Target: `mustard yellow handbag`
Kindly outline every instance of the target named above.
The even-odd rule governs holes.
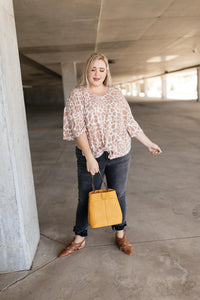
[[[103,181],[105,188],[100,190],[95,190],[93,180],[93,175],[92,177],[92,190],[89,194],[88,211],[88,221],[91,228],[96,228],[114,225],[121,224],[122,222],[122,213],[120,205],[117,196],[116,191],[113,189],[108,189],[108,188],[105,182]],[[101,174],[99,170],[100,176]]]

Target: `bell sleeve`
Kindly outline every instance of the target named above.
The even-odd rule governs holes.
[[[84,132],[86,131],[85,123],[84,118],[84,108],[82,95],[79,90],[80,89],[73,89],[70,94],[68,98],[64,109],[63,122],[63,139],[66,140],[70,141],[74,140]]]
[[[123,95],[121,91],[120,90],[121,97],[123,104],[123,116],[126,128],[127,131],[130,136],[130,137],[134,137],[141,133],[143,131],[138,123],[134,118],[131,111],[130,107],[127,101]]]

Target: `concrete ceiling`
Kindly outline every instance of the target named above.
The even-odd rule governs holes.
[[[13,0],[19,49],[24,59],[21,60],[23,83],[33,85],[58,82],[59,78],[54,74],[50,74],[49,69],[61,75],[61,62],[76,62],[79,75],[83,63],[91,52],[98,50],[106,54],[110,60],[115,62],[110,66],[114,84],[121,83],[170,71],[200,64],[200,0],[81,0]],[[47,67],[47,72],[42,67]]]

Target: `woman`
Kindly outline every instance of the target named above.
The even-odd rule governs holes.
[[[116,242],[119,247],[125,254],[132,254],[132,245],[127,241],[124,229],[126,225],[126,203],[125,194],[127,178],[130,160],[131,137],[134,137],[146,146],[151,153],[155,155],[162,152],[158,145],[154,144],[144,133],[133,117],[129,105],[119,89],[111,86],[111,77],[107,58],[101,53],[93,53],[86,62],[82,80],[78,87],[72,90],[69,96],[64,110],[63,135],[63,140],[76,140],[77,145],[76,149],[79,198],[76,215],[76,223],[74,227],[75,237],[71,243],[59,255],[59,257],[68,256],[78,249],[85,248],[85,237],[87,236],[88,222],[87,216],[88,210],[88,194],[91,189],[91,174],[94,175],[94,184],[96,189],[100,189],[102,182],[101,177],[98,173],[99,169],[103,177],[105,173],[108,187],[116,190],[119,202],[122,210],[123,220],[121,224],[112,226],[116,233]]]

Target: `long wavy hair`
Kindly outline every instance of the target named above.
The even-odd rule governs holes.
[[[84,66],[82,76],[80,81],[77,86],[77,87],[81,87],[83,86],[88,88],[89,86],[88,76],[89,72],[91,66],[95,60],[103,60],[106,66],[106,77],[103,83],[104,85],[108,87],[112,85],[111,73],[110,72],[108,60],[106,56],[103,53],[99,52],[95,52],[94,54],[93,52],[87,60]]]

